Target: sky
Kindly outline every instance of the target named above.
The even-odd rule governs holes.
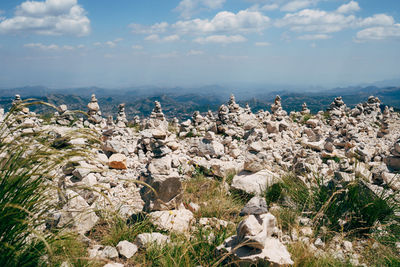
[[[400,0],[217,0],[45,0],[38,1],[0,0],[0,88],[40,85],[56,88],[95,86],[113,88],[148,85],[169,86],[199,86],[213,84],[280,84],[330,87],[352,85],[390,79],[400,78]]]

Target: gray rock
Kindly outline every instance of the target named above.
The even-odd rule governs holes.
[[[134,244],[128,241],[124,240],[125,241],[120,241],[116,247],[118,251],[119,255],[120,255],[124,258],[128,259],[132,257],[137,251],[138,249],[137,245]]]
[[[241,216],[250,215],[258,215],[268,213],[268,209],[267,204],[265,198],[255,196],[247,203],[241,211],[239,215]]]
[[[147,186],[143,187],[140,193],[145,203],[145,209],[150,211],[165,210],[169,210],[177,208],[180,204],[182,199],[182,184],[179,176],[175,175],[168,176],[164,175],[152,175],[147,178],[146,182],[151,188],[151,189]]]
[[[145,233],[139,234],[136,238],[135,242],[139,248],[146,248],[152,246],[162,246],[166,245],[169,241],[170,240],[169,237],[160,233],[154,232],[156,233]]]
[[[114,259],[118,258],[118,252],[116,248],[111,246],[105,246],[101,254],[101,255],[103,258]]]
[[[264,193],[268,186],[271,186],[279,181],[279,177],[270,171],[268,170],[263,170],[256,173],[250,173],[245,171],[240,173],[234,177],[231,185],[233,189],[241,190],[249,194],[260,195]]]

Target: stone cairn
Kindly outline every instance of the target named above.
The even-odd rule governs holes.
[[[16,94],[14,100],[12,101],[12,105],[13,107],[20,104],[22,101],[22,100],[19,94]],[[22,112],[23,114],[27,114],[29,113],[29,109],[28,107],[24,107],[19,111]]]
[[[246,264],[256,263],[262,265],[269,263],[273,266],[284,266],[293,264],[289,253],[284,245],[279,240],[277,236],[279,232],[275,216],[268,212],[265,199],[258,197],[253,197],[245,206],[240,213],[241,216],[248,216],[237,225],[237,235],[227,238],[222,245],[216,248],[222,252],[227,251],[232,254],[232,257],[239,259],[241,263],[248,263]]]
[[[87,106],[88,108],[88,121],[92,123],[96,124],[100,123],[103,119],[101,116],[101,113],[100,108],[98,104],[98,100],[96,98],[95,94],[92,94],[91,99]]]
[[[161,105],[159,101],[154,101],[155,106],[150,115],[150,119],[148,119],[143,122],[143,126],[145,129],[158,128],[163,130],[164,131],[168,131],[168,122],[165,117],[165,116],[162,111]]]
[[[304,115],[310,114],[311,113],[310,108],[309,110],[306,103],[303,103],[302,108],[301,114]]]
[[[389,124],[390,112],[388,106],[386,106],[382,117],[380,130],[377,135],[377,137],[381,138],[388,134],[389,134]]]
[[[398,139],[395,143],[392,150],[390,152],[390,156],[385,159],[387,166],[390,170],[392,170],[396,172],[400,172],[400,139]]]
[[[156,101],[154,102],[155,106],[153,110],[150,115],[151,120],[152,119],[155,119],[163,121],[165,121],[165,117],[162,111],[161,105],[159,101]]]
[[[115,126],[113,118],[112,114],[111,116],[110,114],[107,118],[107,123],[106,121],[107,126],[111,127]]]
[[[56,117],[56,123],[60,125],[65,126],[69,125],[74,121],[74,117],[73,116],[69,111],[67,105],[63,104],[57,108]]]
[[[281,98],[278,94],[275,99],[274,104],[271,105],[271,111],[274,118],[279,121],[283,119],[287,114],[287,112],[282,109],[281,100]]]
[[[126,127],[128,122],[128,121],[126,117],[125,110],[125,104],[123,103],[119,105],[118,108],[119,109],[116,121],[116,125],[119,127]]]

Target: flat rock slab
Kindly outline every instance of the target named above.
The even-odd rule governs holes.
[[[249,194],[253,194],[258,196],[263,194],[268,187],[276,183],[280,180],[277,175],[268,170],[263,170],[256,173],[252,173],[244,171],[235,176],[232,183],[232,188],[243,191]]]

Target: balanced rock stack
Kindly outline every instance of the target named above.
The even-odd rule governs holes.
[[[145,121],[145,128],[148,129],[155,128],[159,128],[165,131],[169,130],[168,129],[168,122],[166,119],[161,107],[161,105],[159,101],[155,101],[154,104],[155,105],[150,115],[150,119]]]
[[[393,149],[391,150],[391,154],[390,156],[386,158],[386,163],[389,169],[395,171],[400,171],[400,138],[394,145]]]
[[[310,108],[309,110],[306,103],[303,103],[302,108],[301,114],[304,115],[310,114],[311,113]]]
[[[101,113],[97,98],[96,98],[95,94],[92,94],[91,99],[87,106],[88,108],[88,121],[95,124],[102,122],[103,118],[101,117]]]
[[[381,122],[381,126],[379,131],[377,135],[380,139],[381,138],[386,135],[389,134],[389,121],[388,121],[390,117],[390,113],[389,108],[390,107],[386,106],[384,111],[383,114]]]
[[[14,100],[12,102],[12,106],[15,106],[21,104],[22,102],[21,96],[18,94],[16,94]],[[23,108],[19,111],[23,114],[28,114],[29,112],[29,108],[27,107],[21,107]]]
[[[287,112],[282,109],[281,100],[281,98],[278,94],[275,99],[274,104],[271,105],[271,111],[273,115],[274,118],[279,121],[283,119],[283,117],[287,115]]]
[[[118,110],[119,109],[116,121],[116,125],[119,127],[126,127],[128,122],[127,117],[126,119],[125,108],[125,104],[123,103],[118,106]]]
[[[216,248],[222,252],[226,251],[233,254],[231,256],[242,263],[261,265],[284,266],[293,264],[289,253],[284,245],[279,240],[277,236],[279,230],[277,227],[276,218],[270,213],[268,213],[267,206],[263,198],[253,197],[240,213],[248,216],[237,225],[237,235],[230,237],[224,241],[222,245]]]
[[[56,120],[57,124],[65,126],[69,125],[74,121],[74,117],[73,116],[69,111],[67,105],[63,104],[58,107],[56,115]]]

